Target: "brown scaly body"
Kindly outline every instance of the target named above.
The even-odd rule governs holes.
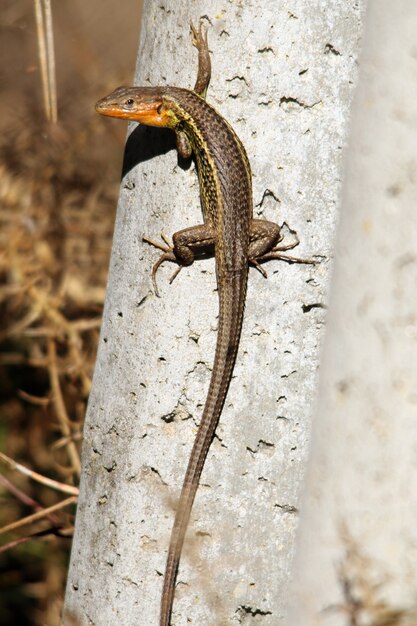
[[[156,243],[149,239],[143,239],[164,251],[152,270],[156,293],[155,274],[162,261],[178,263],[178,270],[185,265],[190,265],[201,252],[213,251],[215,256],[219,301],[219,326],[212,375],[202,416],[186,472],[169,545],[161,603],[160,626],[170,626],[176,576],[185,535],[203,467],[225,402],[236,358],[243,320],[249,264],[254,265],[264,274],[259,262],[275,258],[296,262],[309,262],[281,254],[296,245],[279,246],[282,236],[278,224],[252,218],[252,193],[250,165],[243,145],[229,124],[204,99],[210,76],[210,61],[207,39],[200,26],[198,32],[192,25],[193,41],[199,52],[199,69],[194,91],[173,87],[121,87],[97,103],[96,110],[101,114],[138,121],[149,125],[171,127],[176,134],[178,152],[184,157],[195,156],[200,185],[204,223],[175,233],[172,246]]]

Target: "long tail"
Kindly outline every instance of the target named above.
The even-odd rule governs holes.
[[[167,559],[161,603],[160,626],[170,626],[176,578],[184,540],[194,500],[203,468],[223,407],[228,390],[237,354],[242,325],[248,272],[244,269],[242,272],[228,274],[225,280],[219,281],[219,325],[213,369],[208,393],[199,428],[194,443],[184,480],[171,536]]]

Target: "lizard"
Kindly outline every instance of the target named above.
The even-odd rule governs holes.
[[[244,146],[230,125],[205,99],[211,75],[211,65],[207,33],[200,20],[198,29],[191,23],[192,42],[198,52],[198,70],[194,90],[171,86],[153,87],[120,87],[96,103],[96,111],[102,115],[129,120],[156,127],[166,127],[175,131],[177,152],[182,158],[187,159],[194,155],[199,181],[204,223],[175,232],[171,243],[162,235],[165,245],[143,236],[144,241],[162,250],[162,254],[153,266],[152,277],[155,294],[159,295],[156,283],[156,273],[161,264],[167,261],[178,265],[170,283],[182,267],[191,265],[195,259],[208,253],[214,254],[219,303],[219,318],[214,361],[204,408],[189,460],[174,520],[168,551],[161,599],[160,626],[170,626],[177,574],[184,540],[204,464],[219,421],[228,391],[238,350],[244,314],[249,266],[254,266],[266,277],[261,262],[276,259],[299,263],[315,263],[284,254],[299,244],[298,240],[284,245],[282,227],[273,222],[253,218],[252,177],[250,165]]]

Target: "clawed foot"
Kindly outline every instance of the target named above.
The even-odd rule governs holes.
[[[161,237],[165,245],[145,236],[141,237],[143,241],[162,251],[163,253],[155,263],[152,269],[152,281],[155,294],[158,298],[160,296],[156,281],[156,274],[160,266],[166,261],[178,263],[177,259],[175,255],[173,246],[164,233],[161,233]],[[181,270],[183,265],[179,265],[169,280],[170,284],[171,284]]]
[[[250,260],[250,264],[254,266],[266,279],[268,274],[260,264],[261,263],[268,260],[277,259],[285,261],[289,263],[297,263],[314,265],[318,262],[312,259],[305,259],[285,254],[286,251],[291,250],[298,246],[300,242],[296,233],[290,229],[286,223],[284,222],[283,226],[286,226],[294,236],[294,241],[288,244],[283,244],[279,243],[269,251],[259,257]]]
[[[192,42],[193,46],[197,48],[198,50],[202,47],[207,47],[208,43],[207,34],[207,28],[203,29],[203,23],[200,17],[198,25],[198,31],[192,22],[190,22],[190,27],[192,35]]]

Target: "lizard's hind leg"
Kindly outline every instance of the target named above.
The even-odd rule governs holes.
[[[264,277],[268,277],[266,271],[262,268],[260,264],[269,260],[278,259],[291,263],[315,264],[315,261],[310,259],[304,259],[285,254],[286,251],[291,250],[298,246],[300,242],[295,233],[295,240],[287,244],[283,243],[284,237],[282,231],[282,227],[275,223],[264,220],[253,219],[250,226],[249,263],[253,265]]]
[[[208,224],[203,224],[177,231],[173,236],[173,244],[170,243],[167,237],[163,234],[161,236],[165,244],[157,242],[145,236],[142,237],[143,241],[163,251],[163,253],[154,265],[152,271],[152,280],[155,293],[159,297],[159,293],[156,282],[156,274],[160,266],[166,261],[170,262],[177,263],[178,267],[170,279],[170,284],[172,282],[184,266],[188,266],[192,264],[197,256],[207,253],[212,253],[214,249],[214,237],[212,229]]]

